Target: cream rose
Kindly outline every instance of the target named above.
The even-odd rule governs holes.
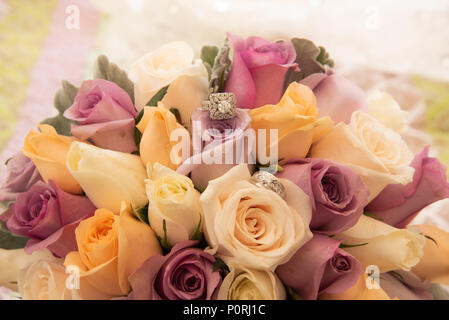
[[[66,284],[69,274],[67,274],[65,268],[59,260],[39,260],[19,271],[18,284],[18,291],[24,300],[71,300],[71,291],[67,289]]]
[[[409,165],[415,157],[399,134],[384,125],[373,117],[366,113],[359,111],[355,111],[352,115],[350,124],[339,123],[329,134],[325,136],[312,147],[310,157],[329,159],[347,165],[360,175],[370,191],[369,201],[373,199],[389,184],[407,184],[411,182],[414,174],[414,168]]]
[[[357,224],[353,227],[340,234],[336,235],[335,238],[343,240],[343,244],[360,246],[345,248],[345,251],[351,254],[364,265],[375,265],[379,267],[381,273],[401,269],[406,271],[410,271],[412,267],[418,264],[423,255],[425,243],[425,237],[416,230],[398,229],[393,227],[378,220],[362,215]]]
[[[139,112],[159,90],[168,85],[170,85],[167,92],[162,101],[167,108],[175,107],[179,110],[183,124],[190,127],[190,116],[196,108],[200,107],[203,100],[207,99],[208,93],[208,77],[207,70],[199,59],[194,60],[194,51],[186,42],[172,42],[162,46],[155,50],[146,54],[132,65],[130,75],[135,84],[135,103]]]
[[[51,259],[54,257],[49,250],[36,251],[31,254],[24,253],[24,249],[16,249],[12,250],[0,249],[0,264],[1,268],[0,277],[0,287],[5,287],[15,291],[17,291],[17,284],[19,271],[24,268],[28,265],[36,261],[43,259]]]
[[[286,293],[281,281],[279,279],[273,272],[260,270],[251,269],[241,266],[235,267],[231,266],[231,269],[224,279],[219,291],[217,298],[219,300],[282,300],[286,299]]]
[[[103,149],[82,143],[73,142],[67,154],[67,166],[71,174],[79,183],[88,197],[94,204],[98,208],[103,208],[111,210],[115,213],[120,213],[121,201],[127,201],[131,203],[134,208],[144,207],[148,201],[145,191],[145,185],[144,181],[147,177],[145,168],[138,156],[126,153]]]
[[[368,106],[367,113],[371,115],[378,120],[383,124],[396,132],[401,133],[407,128],[407,120],[408,112],[404,111],[393,97],[387,93],[378,90],[371,93],[368,97]]]
[[[201,224],[202,209],[200,203],[200,193],[195,188],[190,178],[180,174],[158,163],[153,164],[149,163],[147,169],[149,179],[145,180],[147,196],[149,200],[148,215],[149,221],[152,228],[158,236],[163,237],[165,234],[163,226],[165,220],[167,240],[171,246],[179,242],[190,239],[197,229],[201,231]]]
[[[231,169],[221,177],[211,181],[200,198],[205,218],[204,231],[211,253],[216,254],[228,264],[237,263],[249,268],[273,270],[277,265],[287,262],[300,246],[312,238],[312,234],[308,226],[311,219],[311,206],[308,196],[298,187],[286,179],[280,179],[286,190],[286,196],[285,200],[271,190],[260,188],[249,182],[250,174],[247,164],[241,164]]]

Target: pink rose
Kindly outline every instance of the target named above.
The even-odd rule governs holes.
[[[349,123],[353,112],[357,110],[366,110],[368,106],[367,98],[365,92],[353,82],[339,75],[335,74],[330,69],[325,73],[313,73],[299,82],[306,85],[312,89],[316,97],[320,116],[328,116],[332,118],[335,123],[341,122]]]
[[[285,76],[286,72],[291,68],[299,70],[298,65],[294,62],[296,58],[296,52],[292,43],[284,41],[274,42],[270,42],[258,37],[250,37],[245,40],[235,35],[228,33],[227,35],[234,50],[234,55],[232,67],[227,81],[225,87],[225,92],[233,92],[237,100],[237,107],[250,109],[268,104],[276,104],[282,96]]]
[[[134,140],[135,117],[138,115],[128,94],[116,84],[106,80],[98,79],[83,81],[72,106],[64,112],[64,117],[78,122],[78,125],[72,125],[71,130],[72,135],[83,140],[91,139],[96,146],[106,149],[122,152],[130,153],[137,150]]]
[[[380,218],[384,222],[397,227],[404,227],[426,206],[434,202],[445,198],[449,198],[449,183],[446,177],[446,168],[437,158],[428,157],[429,148],[427,147],[422,151],[416,155],[411,165],[415,170],[412,182],[406,185],[396,184],[389,185],[371,202],[367,206],[366,211]]]
[[[30,254],[36,250],[42,250],[47,248],[55,255],[59,257],[64,257],[68,252],[77,250],[75,235],[75,230],[80,221],[92,215],[96,209],[89,199],[83,196],[72,195],[62,191],[51,179],[48,184],[41,181],[37,182],[26,192],[18,195],[16,201],[9,211],[7,223],[7,226],[10,231],[17,235],[30,238],[27,243],[25,248],[25,252]]]

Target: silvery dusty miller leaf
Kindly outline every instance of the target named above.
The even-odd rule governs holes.
[[[54,107],[58,110],[58,114],[54,117],[45,119],[40,123],[44,124],[48,124],[54,127],[59,134],[69,136],[71,124],[74,122],[64,117],[63,114],[73,103],[76,95],[79,89],[68,81],[64,80],[62,83],[62,88],[58,90],[55,96],[54,101]]]
[[[115,83],[124,90],[128,93],[133,103],[134,103],[134,84],[129,78],[126,72],[118,67],[115,63],[109,62],[108,58],[104,55],[100,55],[97,59],[95,68],[94,77],[107,80]]]
[[[324,73],[325,71],[324,65],[320,62],[324,62],[332,67],[334,62],[329,58],[329,55],[323,47],[318,47],[311,41],[307,39],[293,38],[291,41],[295,48],[297,56],[295,61],[298,65],[301,70],[299,71],[295,71],[291,69],[287,72],[286,77],[284,83],[284,91],[290,83],[295,81],[299,81],[310,75],[314,73]]]
[[[215,59],[220,49],[216,46],[203,46],[201,50],[201,54],[200,57],[206,67],[208,71],[209,76],[211,74]]]
[[[214,60],[214,64],[212,67],[210,79],[210,93],[214,93],[221,92],[223,89],[224,84],[228,77],[229,72],[232,65],[232,61],[230,57],[231,47],[227,38],[224,44],[217,54]]]

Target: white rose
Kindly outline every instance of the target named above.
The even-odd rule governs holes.
[[[18,283],[19,294],[26,300],[66,300],[71,299],[71,292],[66,287],[66,281],[69,275],[66,272],[66,270],[62,263],[55,260],[39,260],[29,265],[19,272]]]
[[[73,142],[67,154],[67,167],[71,174],[80,185],[88,197],[97,208],[103,208],[108,209],[117,214],[120,212],[122,201],[130,202],[134,208],[140,208],[145,206],[148,201],[145,191],[145,185],[144,181],[147,177],[145,168],[139,156],[115,151],[102,149],[85,143]]]
[[[381,273],[401,269],[409,272],[413,266],[417,265],[423,255],[423,251],[426,241],[424,236],[417,231],[404,229],[398,229],[375,219],[362,215],[357,224],[353,227],[340,234],[336,235],[335,238],[343,240],[342,243],[350,245],[355,245],[366,244],[360,246],[345,248],[345,250],[359,260],[364,266],[375,265],[379,267]]]
[[[172,245],[182,241],[189,240],[196,230],[201,231],[201,223],[202,209],[200,203],[200,193],[194,187],[193,183],[189,178],[174,171],[158,163],[152,164],[148,163],[147,170],[149,179],[145,180],[147,196],[149,200],[148,215],[149,221],[152,228],[158,236],[163,237],[165,233],[163,228],[164,220],[166,225],[166,233],[169,244]]]
[[[165,107],[169,108],[175,107],[179,110],[183,124],[190,127],[190,117],[194,110],[202,105],[202,101],[206,99],[209,93],[208,89],[209,87],[207,71],[200,59],[194,60],[194,51],[186,42],[172,42],[164,45],[153,51],[148,53],[142,57],[132,65],[130,75],[135,84],[135,100],[136,108],[140,111],[161,88],[170,85],[168,90],[162,101]]]
[[[230,271],[224,279],[219,291],[217,298],[219,300],[286,300],[286,293],[281,281],[279,279],[273,272],[260,270],[251,269],[241,266],[235,267],[231,266]]]
[[[396,132],[401,133],[407,128],[407,122],[408,112],[402,110],[400,106],[394,98],[386,92],[382,92],[377,90],[371,93],[368,97],[368,106],[367,113],[374,117],[383,124]]]
[[[231,169],[221,177],[211,181],[206,189],[200,197],[205,219],[204,230],[206,239],[210,247],[209,251],[213,254],[217,253],[228,265],[234,262],[249,268],[264,269],[273,271],[277,265],[287,262],[296,251],[306,242],[312,238],[312,234],[309,228],[311,217],[311,207],[309,198],[301,189],[286,179],[280,179],[286,190],[286,196],[285,200],[272,191],[258,187],[249,182],[250,174],[247,164],[241,164]]]
[[[388,184],[408,184],[413,180],[414,168],[410,164],[414,156],[400,135],[393,130],[387,127],[370,115],[357,110],[352,115],[350,124],[339,123],[329,134],[325,136],[314,145],[311,150],[310,157],[329,159],[346,165],[350,167],[360,175],[370,191],[369,201],[373,200]]]
[[[12,250],[0,249],[0,264],[1,268],[0,277],[0,287],[5,287],[15,291],[17,291],[17,282],[18,276],[20,269],[24,268],[35,261],[43,259],[50,259],[54,256],[48,250],[38,251],[33,252],[32,254],[28,254],[24,252],[24,249],[18,249]]]

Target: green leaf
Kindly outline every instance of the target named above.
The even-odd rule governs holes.
[[[56,116],[43,120],[40,124],[47,124],[53,126],[59,134],[69,136],[71,129],[71,124],[75,122],[68,119],[63,116],[63,114],[73,103],[78,92],[78,88],[69,82],[64,80],[62,83],[62,87],[57,92],[54,99],[54,105],[58,112]]]
[[[137,147],[137,149],[135,152],[136,155],[139,155],[140,153],[139,151],[142,134],[138,128],[137,129],[137,125],[141,120],[144,114],[144,109],[142,109],[139,113],[135,120],[134,136],[134,140]]]
[[[434,300],[449,300],[449,292],[443,288],[440,284],[434,283],[432,283],[430,288],[429,291],[430,291],[432,295]]]
[[[55,108],[59,111],[60,114],[64,113],[73,103],[78,92],[78,88],[72,84],[68,81],[64,80],[63,82],[62,80],[62,88],[58,90],[54,98],[54,104]]]
[[[323,47],[318,47],[311,41],[307,39],[293,38],[291,41],[296,51],[297,56],[295,61],[298,65],[301,71],[296,71],[292,69],[288,70],[284,82],[284,91],[290,83],[295,81],[299,81],[310,75],[314,73],[324,73],[325,71],[324,65],[326,64],[332,67],[334,62],[329,58],[329,55]]]
[[[131,206],[132,212],[136,218],[141,221],[141,222],[149,225],[148,216],[148,205],[144,207],[136,209],[135,210],[131,204]]]
[[[344,243],[340,244],[340,248],[349,248],[363,246],[368,244],[369,243],[353,244],[354,245],[348,244],[342,244]]]
[[[222,92],[225,82],[227,79],[232,65],[232,61],[230,57],[232,49],[229,43],[228,39],[226,39],[224,45],[219,50],[215,57],[210,76],[210,81],[209,85],[210,89],[210,93]]]
[[[324,47],[320,46],[319,45],[320,52],[317,58],[315,59],[323,65],[327,65],[332,68],[334,65],[334,61],[331,59],[329,54]]]
[[[201,59],[208,70],[209,76],[210,74],[214,65],[215,58],[219,52],[219,48],[216,46],[203,46],[201,50],[201,56],[200,54]]]
[[[169,109],[172,114],[174,114],[178,123],[183,124],[182,121],[180,113],[178,109],[173,107]]]
[[[146,105],[147,106],[157,106],[157,103],[162,100],[166,93],[167,93],[168,87],[169,86],[165,86],[156,93],[150,100]]]
[[[27,238],[16,236],[11,233],[6,227],[4,222],[0,220],[0,248],[9,250],[18,249],[24,248],[28,240]]]
[[[101,55],[97,58],[94,75],[95,78],[104,79],[115,83],[125,91],[127,92],[131,99],[134,104],[134,84],[129,78],[126,72],[120,68],[114,63],[110,62],[105,55]]]
[[[203,193],[206,189],[206,188],[196,185],[194,185],[194,187],[198,192]]]
[[[287,294],[287,300],[304,300],[302,299],[301,299],[299,295],[295,292],[294,291],[291,287],[287,286],[285,286]]]
[[[424,233],[424,237],[434,242],[437,247],[439,247],[439,246],[436,240],[430,236],[429,235],[425,235]]]
[[[71,128],[71,124],[74,123],[74,122],[66,118],[61,114],[58,114],[57,116],[50,118],[48,118],[41,122],[41,124],[47,124],[53,126],[57,132],[59,134],[67,136],[70,136]]]
[[[202,217],[200,213],[200,219],[198,224],[194,232],[191,237],[191,240],[196,240],[201,241],[203,238],[203,232],[201,230],[202,221]]]
[[[213,265],[213,270],[214,272],[218,270],[222,270],[226,273],[230,273],[228,272],[230,271],[228,267],[224,261],[218,257],[215,257],[215,261]]]
[[[364,215],[377,220],[379,221],[383,221],[384,220],[380,218],[371,213],[367,212],[363,212]]]
[[[164,251],[164,253],[168,253],[171,249],[172,247],[169,243],[167,238],[166,221],[164,218],[163,222],[163,226],[164,236],[162,237],[161,238],[158,234],[157,237],[160,243],[161,247]]]

